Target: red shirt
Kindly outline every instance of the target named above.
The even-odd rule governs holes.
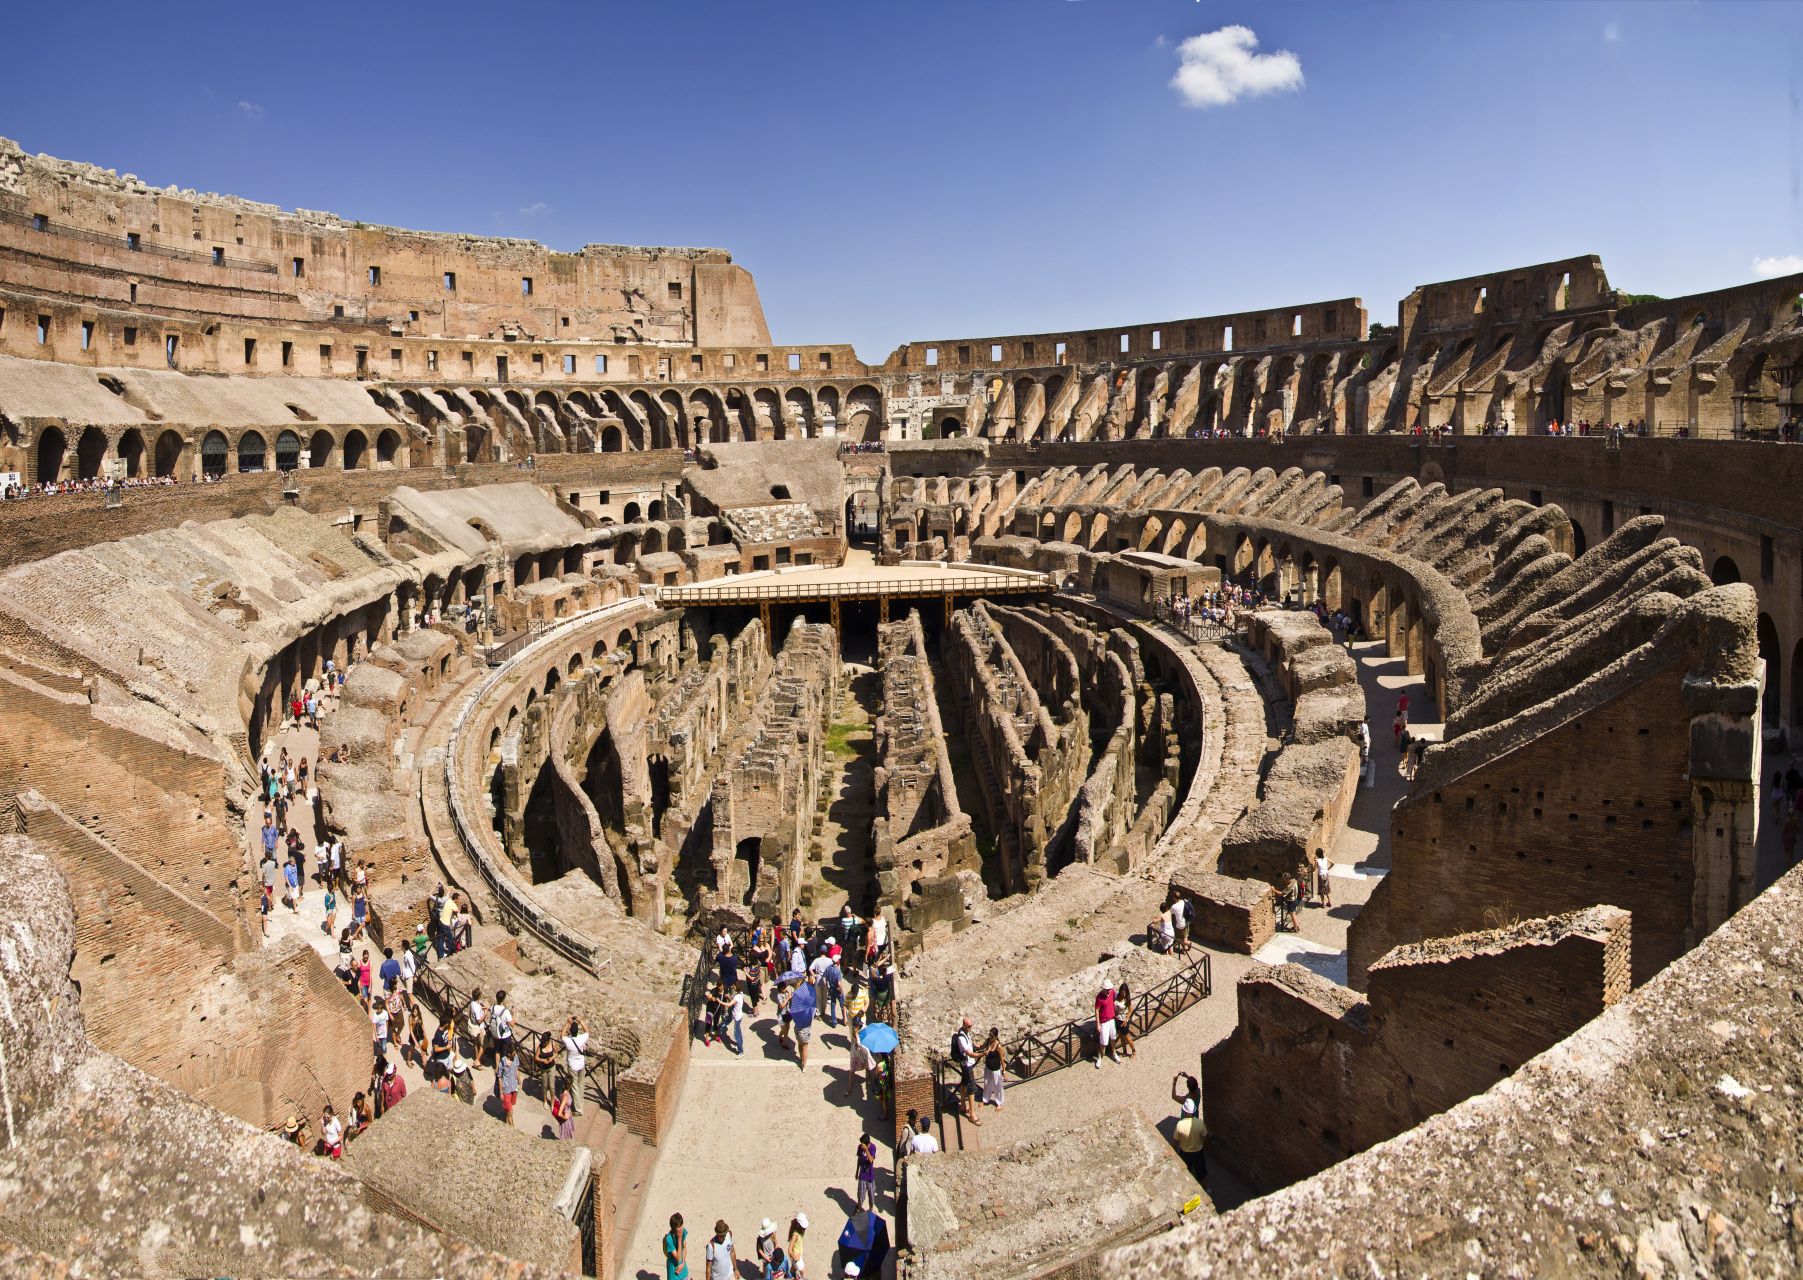
[[[1113,990],[1106,990],[1099,993],[1096,999],[1097,1019],[1099,1023],[1113,1020],[1115,1016],[1115,998]]]
[[[406,1096],[406,1084],[397,1072],[384,1078],[383,1095],[385,1108],[391,1108]]]

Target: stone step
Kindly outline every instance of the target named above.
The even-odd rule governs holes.
[[[621,1163],[630,1165],[625,1176],[626,1191],[622,1195],[616,1189],[614,1230],[616,1274],[624,1262],[626,1253],[634,1236],[657,1155],[656,1149],[635,1138],[631,1147],[627,1148]]]

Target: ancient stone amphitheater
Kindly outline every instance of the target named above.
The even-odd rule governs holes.
[[[651,1275],[668,1208],[690,1205],[692,1269],[715,1202],[750,1203],[757,1181],[696,1138],[777,1105],[699,1032],[714,935],[762,922],[882,915],[898,960],[891,1107],[808,1094],[784,1143],[844,1187],[859,1127],[879,1135],[896,1276],[1794,1275],[1802,1267],[1803,881],[1789,872],[1781,785],[1803,717],[1803,472],[1791,394],[1803,349],[1803,276],[1671,300],[1628,298],[1589,256],[1418,287],[1378,324],[1355,298],[1098,330],[911,342],[872,366],[847,347],[773,344],[750,275],[720,249],[540,244],[402,230],[144,182],[0,145],[0,475],[0,838],[0,1270],[19,1275]],[[332,972],[338,949],[315,899],[262,914],[260,764],[285,748],[315,761],[289,822],[367,864],[368,946],[404,946],[445,884],[468,905],[474,945],[430,965],[415,986],[433,1020],[505,986],[529,1047],[578,1012],[594,1034],[586,1106],[572,1143],[420,1084],[332,1162],[281,1140],[284,1118],[345,1111],[371,1071],[369,1014]],[[1003,1032],[1009,1102],[982,1131],[957,1109],[946,1042],[962,1015]],[[1199,1187],[1169,1143],[1174,1070],[1201,1077],[1211,1173]],[[1129,982],[1138,1057],[1098,1078],[1092,1000],[1102,982]],[[1280,932],[1280,889],[1322,858],[1333,899]],[[921,1112],[945,1150],[889,1161],[908,1108]],[[1177,899],[1193,914],[1188,953],[1150,947]],[[347,671],[313,733],[291,711]],[[1404,694],[1420,761],[1406,763],[1391,723]],[[820,1224],[812,1274],[828,1275],[835,1222]]]

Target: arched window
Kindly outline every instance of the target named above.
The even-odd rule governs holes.
[[[214,429],[204,437],[201,449],[202,470],[204,475],[214,478],[225,475],[228,453],[228,442],[223,432]]]
[[[291,471],[297,469],[300,446],[299,436],[291,430],[284,429],[278,436],[276,444],[276,466],[279,471]]]
[[[264,437],[258,432],[251,430],[244,433],[241,437],[238,449],[238,470],[242,473],[253,473],[265,471],[267,447]]]

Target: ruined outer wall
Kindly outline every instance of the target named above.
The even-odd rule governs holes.
[[[1575,1032],[1627,993],[1628,915],[1614,907],[1598,908],[1396,950],[1373,968],[1370,1002],[1294,964],[1253,968],[1238,983],[1240,1023],[1229,1038],[1204,1056],[1204,1106],[1214,1154],[1261,1194],[1288,1185],[1404,1131],[1510,1075],[1523,1061]]]
[[[1602,897],[1633,913],[1633,976],[1639,985],[1690,946],[1694,843],[1690,780],[1690,718],[1680,694],[1685,665],[1679,662],[1567,723],[1481,765],[1439,790],[1400,801],[1391,819],[1392,869],[1349,930],[1349,974],[1358,986],[1366,969],[1393,946],[1495,926],[1503,921],[1583,909]],[[1596,767],[1606,746],[1610,768]]]
[[[1105,1258],[1100,1273],[1109,1280],[1191,1280],[1204,1275],[1317,1280],[1369,1272],[1374,1258],[1384,1275],[1529,1275],[1711,1274],[1792,1275],[1803,1269],[1803,1239],[1793,1226],[1803,1206],[1790,1166],[1803,1109],[1791,1082],[1800,1041],[1793,990],[1803,978],[1803,871],[1794,869],[1695,948],[1608,1010],[1486,1092],[1308,1181]]]
[[[1510,1076],[1537,1048],[1554,1044],[1626,996],[1630,988],[1630,914],[1609,906],[1584,911],[1581,921],[1540,921],[1463,938],[1439,939],[1393,950],[1370,969],[1370,1024],[1386,1053],[1409,1072],[1413,1110],[1422,1115],[1440,1112]]]
[[[326,1100],[342,1108],[367,1080],[369,1029],[365,1015],[312,949],[302,946],[283,954],[251,952],[248,941],[92,834],[33,791],[17,800],[27,834],[53,855],[67,878],[76,913],[76,946],[70,974],[82,985],[89,1032],[96,1042],[178,1088],[263,1127],[276,1124],[289,1112],[317,1112]]]

